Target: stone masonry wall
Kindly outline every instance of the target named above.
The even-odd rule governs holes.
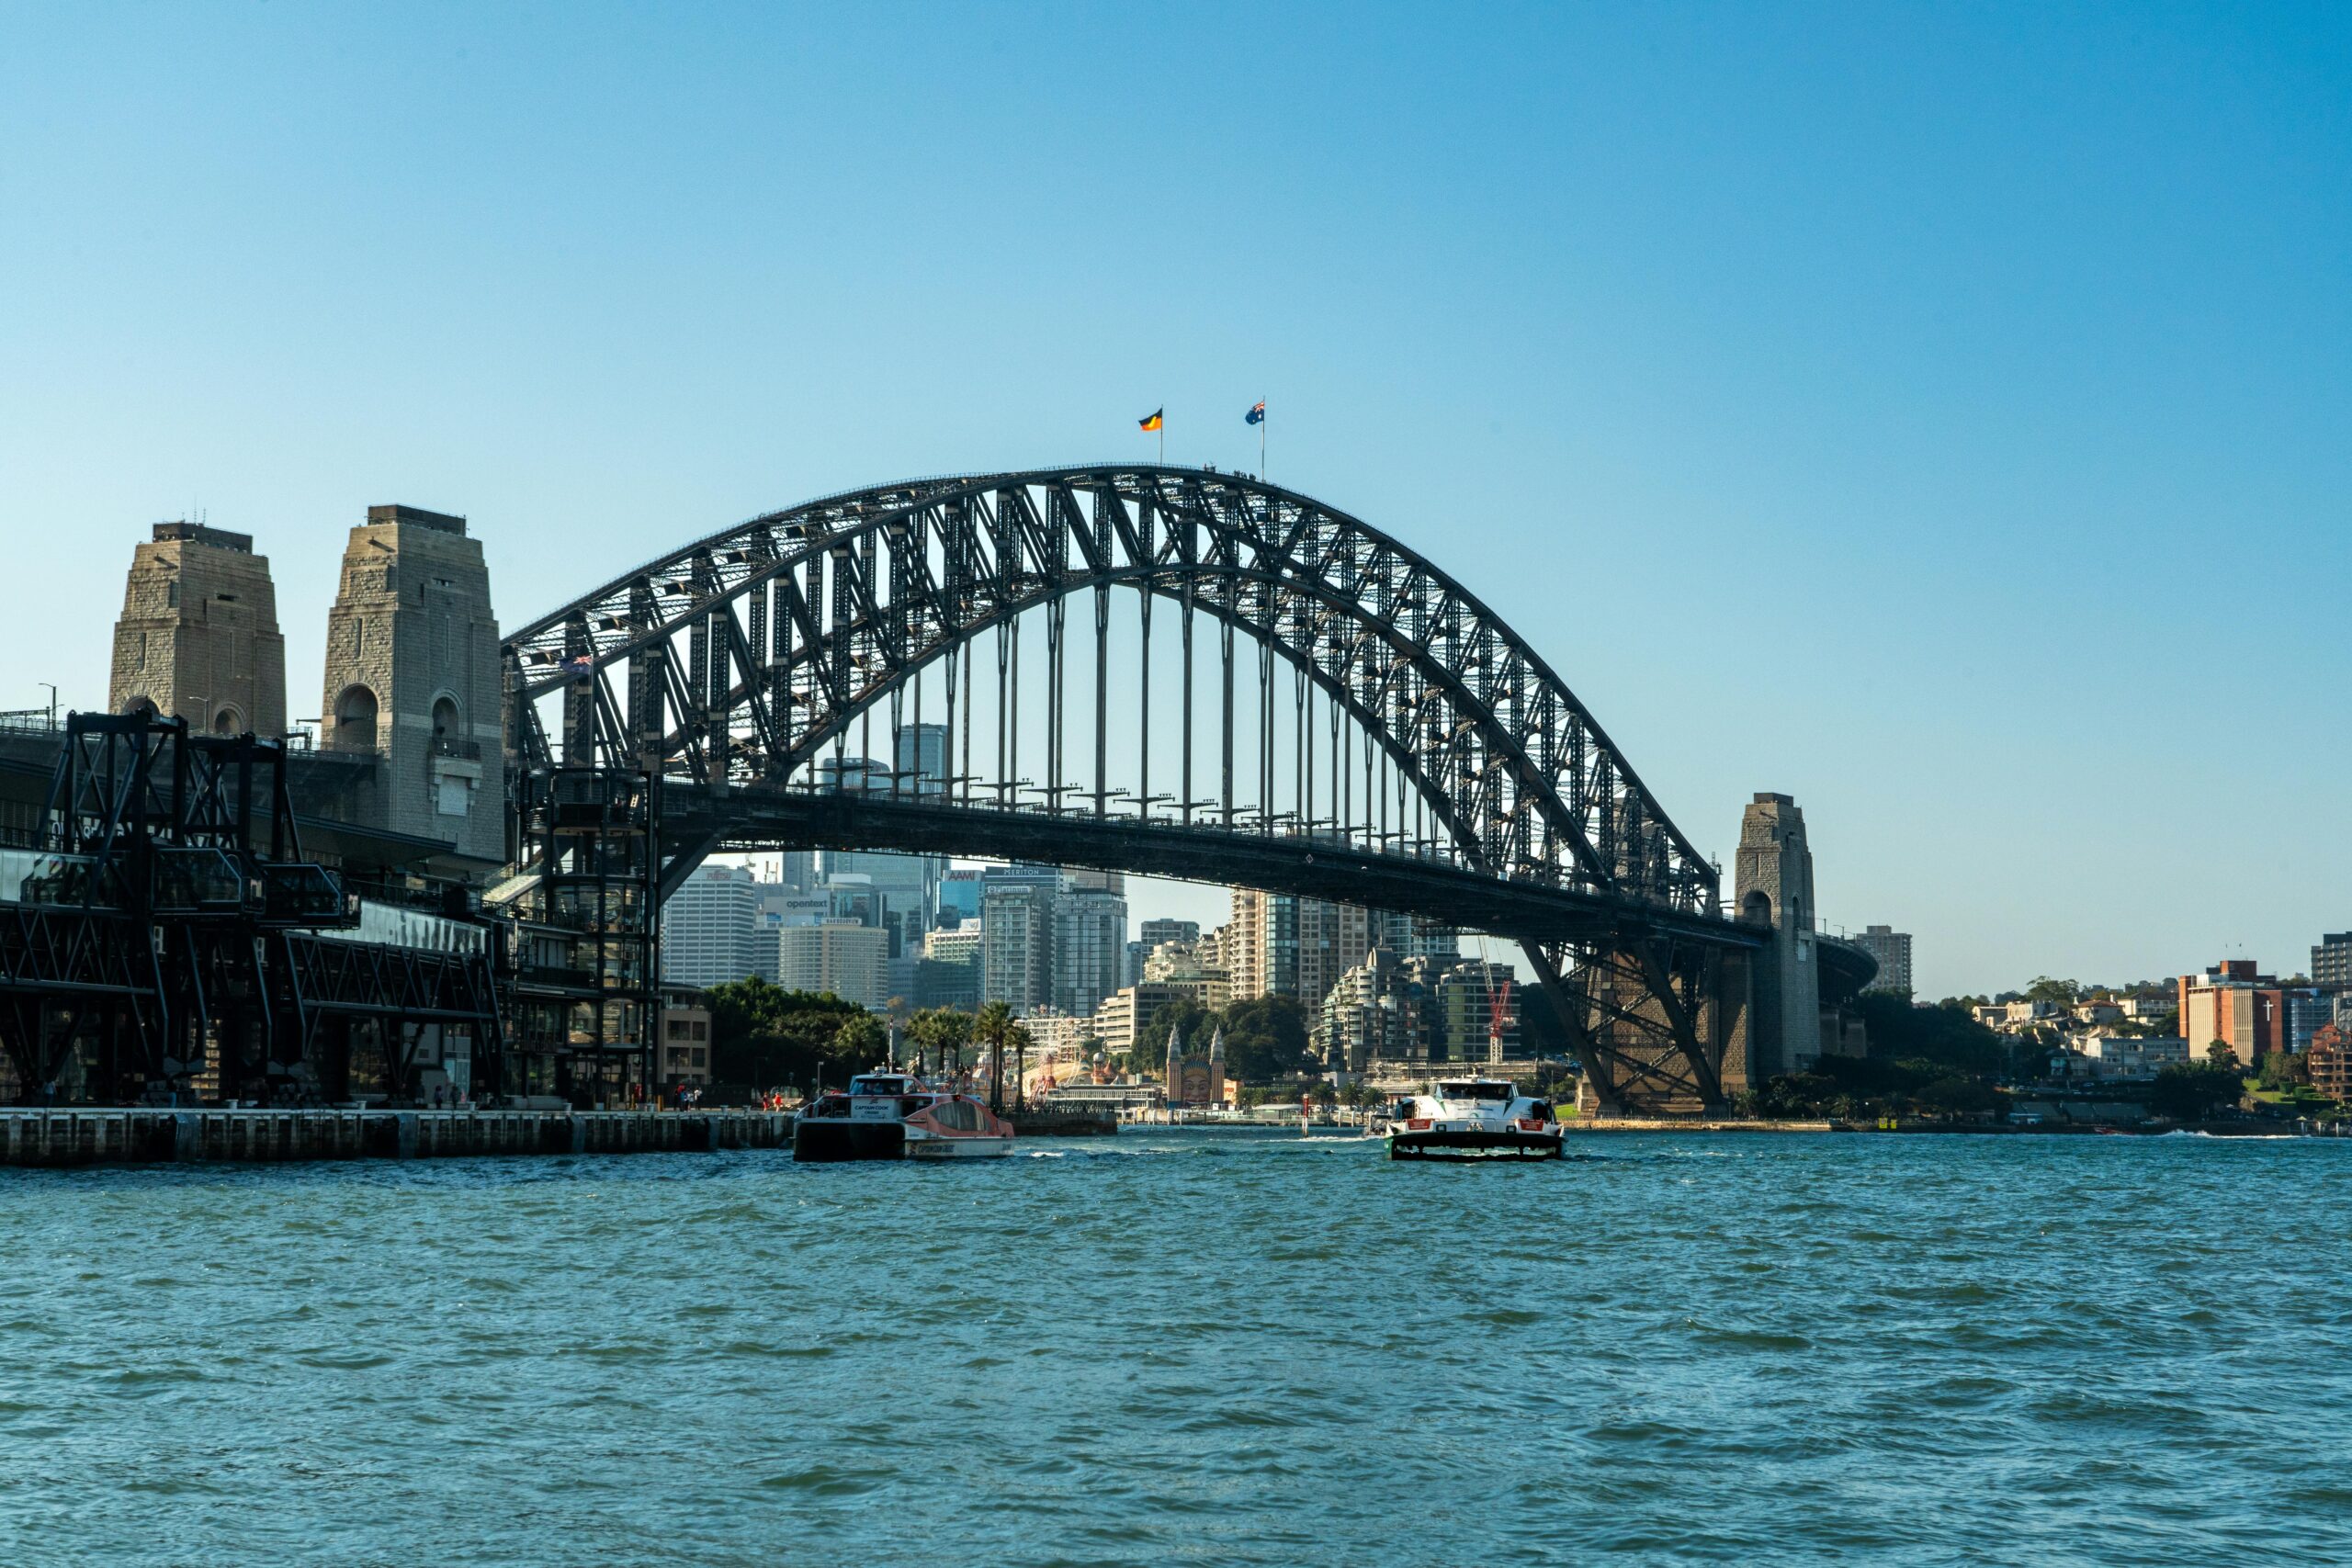
[[[1772,946],[1757,955],[1753,967],[1756,1005],[1750,1017],[1751,1070],[1759,1077],[1804,1070],[1821,1051],[1821,1037],[1812,864],[1802,811],[1789,795],[1760,792],[1746,810],[1736,863],[1735,909],[1741,919],[1756,919],[1758,910],[1776,933]]]
[[[329,622],[322,697],[326,745],[378,756],[377,826],[452,842],[461,854],[496,863],[505,857],[499,637],[481,544],[466,536],[464,519],[399,506],[377,506],[351,533]]]
[[[278,629],[268,559],[252,553],[250,536],[187,523],[156,524],[153,539],[136,547],[114,639],[107,706],[119,713],[144,700],[163,716],[182,717],[199,731],[283,736],[287,724],[283,639]]]

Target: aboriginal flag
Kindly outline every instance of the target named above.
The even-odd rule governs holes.
[[[1161,431],[1164,427],[1164,407],[1139,420],[1139,426],[1142,432],[1150,433]]]

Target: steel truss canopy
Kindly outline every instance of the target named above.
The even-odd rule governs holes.
[[[1241,475],[1159,466],[1108,466],[926,479],[850,492],[757,517],[663,556],[510,635],[504,647],[517,755],[528,764],[655,769],[707,795],[787,782],[928,667],[944,664],[952,699],[956,662],[983,634],[1043,609],[1058,638],[1062,604],[1093,589],[1098,660],[1110,589],[1142,594],[1147,639],[1151,604],[1178,605],[1188,641],[1195,615],[1221,623],[1227,687],[1224,766],[1230,780],[1232,637],[1248,638],[1355,728],[1432,817],[1440,853],[1461,871],[1713,925],[1718,879],[1571,690],[1535,649],[1459,582],[1390,536],[1309,497]],[[1049,815],[1113,816],[1097,678],[1094,778],[1052,796]],[[1236,826],[1230,786],[1208,815],[1238,833],[1314,835],[1312,820]],[[1148,772],[1151,702],[1145,702],[1142,767]]]

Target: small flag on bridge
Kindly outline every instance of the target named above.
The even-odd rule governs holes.
[[[1245,423],[1251,425],[1262,424],[1266,417],[1266,403],[1261,400],[1245,414]]]
[[[1164,430],[1164,407],[1154,413],[1138,420],[1140,430],[1144,433],[1153,433]]]

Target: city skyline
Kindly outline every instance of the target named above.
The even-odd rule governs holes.
[[[2352,5],[1653,0],[1451,7],[1369,0],[1167,6],[40,0],[0,10],[0,1065],[8,1277],[0,1562],[1170,1562],[1408,1568],[1433,1562],[2211,1564],[2345,1560],[2342,1262],[2312,1239],[2352,1201]]]
[[[1003,52],[995,18],[943,16],[915,37],[855,17],[718,12],[658,31],[608,14],[548,24],[449,12],[436,28],[354,11],[299,30],[230,13],[148,14],[92,31],[37,14],[12,17],[0,122],[28,158],[6,199],[21,243],[0,259],[0,304],[22,369],[0,394],[0,511],[22,553],[0,630],[11,705],[100,706],[122,571],[151,522],[192,512],[254,539],[275,569],[293,717],[311,717],[344,530],[364,506],[400,500],[470,517],[509,627],[652,549],[808,495],[904,474],[1148,453],[1131,422],[1164,405],[1170,459],[1255,468],[1251,403],[1267,400],[1271,474],[1442,555],[1561,671],[1703,852],[1727,864],[1750,792],[1789,792],[1813,821],[1826,923],[1916,932],[1923,994],[1993,992],[2045,971],[2121,980],[2241,953],[2277,970],[2352,917],[2341,725],[2255,754],[2178,745],[2175,716],[2329,715],[2344,660],[2346,333],[2344,167],[2346,20],[2322,9],[2150,17],[2125,41],[2093,16],[1826,13],[1869,74],[1781,17],[1521,17],[1481,30],[1355,9],[1123,18]],[[1141,289],[1105,230],[1012,259],[975,247],[944,268],[887,245],[853,275],[789,238],[810,222],[874,228],[958,200],[1040,212],[1062,192],[1142,180],[1169,203],[1215,203],[1254,238],[1169,233]],[[863,116],[844,82],[978,55],[1023,85],[947,70],[905,115]],[[1058,89],[1107,49],[1172,62],[1117,109]],[[1277,82],[1317,81],[1317,108],[1261,135],[1255,106]],[[2230,820],[2228,855],[2180,855],[2181,821]],[[2263,572],[2261,593],[2197,594],[2214,565]],[[989,391],[888,367],[989,364]],[[1154,912],[1193,916],[1218,892],[1137,892]],[[358,108],[389,88],[410,107],[390,119]],[[536,69],[552,30],[573,69]],[[1444,84],[1481,81],[1476,111]]]

